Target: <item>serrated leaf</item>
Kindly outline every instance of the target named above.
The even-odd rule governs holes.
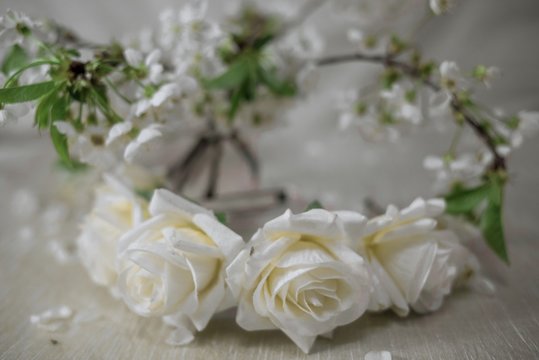
[[[28,85],[0,89],[0,103],[8,104],[28,102],[31,101],[36,100],[47,94],[54,89],[57,84],[53,80],[44,82]]]
[[[22,68],[27,64],[29,59],[27,54],[25,50],[19,45],[15,44],[11,49],[9,53],[5,57],[1,69],[5,75],[9,75],[14,72]]]
[[[458,190],[450,194],[445,197],[446,205],[446,213],[451,214],[464,214],[468,213],[472,211],[483,201],[488,197],[490,188],[490,184],[487,183],[471,189]]]
[[[218,220],[220,222],[225,225],[227,225],[227,216],[225,212],[217,212],[216,211],[215,216]]]
[[[306,207],[305,211],[307,211],[315,209],[324,209],[324,207],[319,200],[314,200]]]
[[[480,227],[487,243],[500,259],[509,264],[509,260],[505,241],[502,214],[503,185],[501,181],[498,177],[491,178],[491,184],[488,196],[488,203],[486,208],[481,216],[480,223]]]

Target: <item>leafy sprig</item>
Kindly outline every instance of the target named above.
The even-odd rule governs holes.
[[[270,64],[264,51],[276,37],[279,27],[276,19],[258,12],[248,6],[238,19],[234,21],[239,28],[237,32],[231,34],[231,44],[222,48],[220,53],[221,59],[227,65],[227,69],[220,75],[204,82],[207,89],[212,90],[222,90],[226,91],[230,100],[230,105],[227,115],[229,121],[233,122],[238,111],[243,104],[255,101],[259,90],[265,88],[276,97],[293,97],[297,92],[295,83],[292,79],[279,77],[276,67]]]

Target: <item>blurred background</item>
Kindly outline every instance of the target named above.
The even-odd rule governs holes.
[[[288,115],[289,126],[276,128],[257,138],[255,146],[262,162],[263,182],[266,186],[281,185],[299,189],[304,197],[320,198],[339,207],[358,208],[366,195],[384,205],[390,202],[401,204],[409,202],[415,196],[432,194],[432,179],[422,166],[422,160],[426,154],[441,154],[450,145],[450,134],[441,135],[431,130],[418,131],[395,144],[367,144],[354,132],[338,132],[336,124],[336,115],[332,107],[334,91],[358,84],[369,69],[357,64],[324,69],[316,91]],[[459,2],[449,15],[434,18],[418,34],[419,43],[426,56],[441,60],[454,60],[464,69],[470,69],[477,64],[493,65],[502,69],[502,76],[496,80],[491,89],[479,94],[485,103],[511,111],[526,110],[539,110],[539,2],[535,0],[494,1],[490,0],[468,0]],[[120,38],[158,21],[158,15],[164,8],[178,6],[183,2],[168,0],[69,0],[5,0],[0,5],[0,12],[10,8],[25,12],[34,17],[51,18],[75,30],[83,37],[96,41],[106,41],[112,38]],[[31,163],[44,168],[45,159],[54,159],[53,152],[45,137],[41,138],[32,131],[25,132],[18,127],[0,129],[0,184],[2,193],[13,191],[13,186],[29,185],[39,179],[25,176]],[[539,211],[539,196],[535,190],[539,182],[536,157],[539,152],[539,141],[531,139],[510,156],[510,170],[513,174],[507,197],[507,215],[514,226],[527,226],[533,223]],[[328,13],[323,10],[309,19],[309,23],[320,27],[329,53],[346,52],[346,42],[341,29],[332,28],[331,21],[322,21]],[[231,1],[210,0],[210,16],[222,17],[232,5]]]

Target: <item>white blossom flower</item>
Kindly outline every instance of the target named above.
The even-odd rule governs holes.
[[[192,330],[203,330],[214,313],[227,305],[225,278],[225,268],[237,254],[243,245],[242,238],[220,223],[211,212],[164,189],[160,189],[155,191],[149,206],[150,218],[125,234],[120,240],[119,248],[119,263],[121,267],[118,283],[121,296],[130,309],[141,316],[166,316],[165,321],[180,328],[174,333],[180,337],[173,340],[180,345],[193,339]]]
[[[385,99],[391,113],[399,119],[409,122],[410,124],[417,125],[421,123],[423,119],[422,111],[418,100],[418,96],[415,89],[408,89],[398,84],[394,84],[390,90],[383,90],[380,94],[383,99]]]
[[[108,133],[105,144],[108,146],[117,140],[128,134],[133,128],[133,123],[130,121],[124,121],[115,124],[111,127]]]
[[[21,12],[16,11],[9,9],[6,14],[0,17],[0,28],[5,29],[15,29],[19,28],[24,27],[31,29],[35,26],[35,22],[29,17],[25,14]]]
[[[124,157],[127,162],[132,162],[137,154],[143,146],[147,146],[148,143],[153,140],[162,136],[161,127],[159,124],[152,124],[140,131],[137,137],[128,144],[125,149],[124,153]]]
[[[434,14],[439,15],[440,15],[447,12],[448,11],[455,5],[456,1],[454,0],[429,0],[430,7]]]
[[[338,123],[341,130],[346,130],[349,128],[354,127],[358,129],[361,137],[368,141],[395,141],[400,137],[400,133],[398,129],[398,124],[386,121],[373,104],[369,104],[366,100],[362,101],[359,93],[354,90],[343,92],[337,101],[337,108],[339,111]]]
[[[17,104],[13,105],[5,105],[2,107],[0,107],[0,127],[8,124],[18,122],[16,121],[25,116],[29,111],[28,107],[24,104]]]
[[[344,220],[351,215],[347,213],[332,213],[318,208],[307,212],[295,215],[288,210],[282,215],[270,221],[258,230],[246,247],[227,269],[227,280],[232,291],[239,300],[238,311],[236,320],[241,327],[249,331],[275,329],[280,329],[305,352],[309,351],[317,336],[328,333],[339,326],[350,323],[362,315],[367,306],[370,290],[369,277],[362,258],[353,252],[347,245]],[[353,214],[353,219],[359,221],[363,218]]]
[[[499,77],[501,72],[499,68],[494,66],[491,66],[487,67],[480,67],[481,71],[480,71],[475,74],[476,78],[482,82],[487,88],[490,88],[493,80]]]
[[[468,82],[462,74],[460,68],[455,62],[451,61],[445,61],[440,64],[439,70],[441,77],[443,87],[447,89],[452,91],[456,89],[460,89],[465,88]]]
[[[212,42],[222,36],[222,32],[217,23],[206,21],[207,1],[203,0],[190,0],[178,11],[170,9],[164,11],[160,16],[160,36],[158,40],[163,48],[170,49],[179,44],[183,47],[195,47],[206,42]]]
[[[96,188],[93,208],[83,221],[81,233],[77,240],[79,257],[93,281],[100,285],[115,288],[118,273],[116,263],[118,242],[120,237],[134,226],[143,221],[147,216],[147,202],[118,180],[110,175],[105,174],[103,183]]]
[[[520,111],[513,120],[517,122],[509,127],[508,124],[501,125],[496,127],[497,131],[508,139],[508,145],[512,148],[519,148],[523,143],[525,138],[528,138],[533,136],[539,132],[539,112],[524,111]]]
[[[382,53],[387,47],[389,43],[389,37],[384,35],[376,34],[370,34],[363,30],[356,28],[350,28],[347,32],[347,37],[348,41],[357,46],[360,51],[369,54],[373,54]]]
[[[280,50],[285,52],[290,56],[300,59],[312,59],[320,55],[324,48],[324,42],[316,30],[311,27],[302,27],[292,32],[281,41],[279,43]]]
[[[162,78],[163,69],[163,65],[159,62],[161,58],[161,49],[154,49],[144,58],[142,53],[132,48],[129,48],[124,51],[124,56],[128,64],[133,67],[137,69],[143,69],[147,74],[147,80],[152,83],[156,84],[160,82]]]
[[[352,235],[359,253],[366,259],[372,273],[374,290],[369,307],[370,310],[378,311],[390,308],[403,317],[408,314],[411,308],[418,312],[434,311],[440,307],[445,296],[450,292],[457,277],[466,270],[471,254],[460,243],[455,234],[448,230],[437,230],[437,218],[443,213],[445,205],[443,200],[435,199],[429,200],[417,199],[408,207],[401,210],[392,205],[388,207],[385,214],[369,220],[365,226]]]
[[[4,16],[0,16],[0,42],[11,45],[14,44],[22,44],[25,40],[26,35],[33,30],[35,26],[39,25],[26,15],[20,12],[8,10]]]
[[[443,125],[449,122],[445,121],[453,116],[451,107],[452,95],[448,90],[442,89],[442,90],[433,92],[430,94],[428,102],[428,115],[430,119],[440,120],[436,124],[444,130],[447,128]]]
[[[102,125],[95,125],[87,126],[84,131],[79,133],[75,129],[70,123],[63,121],[55,121],[54,124],[59,132],[67,136],[70,150],[80,161],[85,163],[90,164],[102,169],[107,169],[111,168],[118,163],[119,159],[114,147],[105,145],[108,134],[108,128]]]
[[[143,98],[137,102],[134,106],[134,112],[135,116],[139,117],[151,109],[157,109],[167,104],[167,102],[179,95],[181,89],[177,83],[166,83],[168,84],[161,85],[151,96]]]
[[[434,173],[435,177],[434,189],[438,192],[447,192],[453,186],[457,184],[465,186],[473,186],[478,184],[480,177],[484,174],[485,170],[492,160],[491,152],[481,151],[476,154],[469,153],[462,154],[455,158],[447,157],[440,157],[431,155],[426,157],[423,162],[424,168]]]

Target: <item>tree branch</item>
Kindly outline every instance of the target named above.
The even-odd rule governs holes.
[[[437,93],[443,88],[429,77],[424,77],[419,69],[415,66],[399,60],[390,55],[373,55],[358,53],[351,53],[342,55],[330,56],[320,59],[315,63],[319,66],[326,66],[358,61],[382,65],[387,68],[395,68],[400,70],[407,76],[421,81],[422,83]],[[506,170],[506,162],[505,157],[500,154],[496,147],[495,141],[489,133],[486,127],[474,118],[470,113],[466,111],[465,107],[455,94],[451,92],[451,106],[454,112],[462,114],[466,124],[472,128],[478,138],[480,138],[492,154],[494,159],[490,169],[495,170]]]

